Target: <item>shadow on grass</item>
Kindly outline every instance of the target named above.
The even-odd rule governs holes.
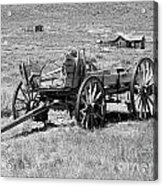
[[[134,118],[132,114],[131,113],[123,112],[109,112],[108,114],[107,112],[105,119],[104,128],[109,127],[107,126],[111,127],[118,123],[119,122],[127,121],[130,120],[134,120]],[[29,135],[40,132],[44,132],[52,128],[56,128],[60,127],[60,125],[56,125],[53,123],[48,123],[42,127],[40,127],[32,128],[32,129],[28,131],[24,131],[20,133],[15,135],[8,139],[10,139],[22,137],[27,137]],[[67,125],[62,126],[64,127],[64,126],[66,127]]]
[[[130,121],[135,120],[135,119],[134,115],[128,112],[119,112],[114,111],[106,113],[105,117],[104,128],[113,127],[120,122]]]
[[[53,123],[47,123],[47,124],[41,127],[32,128],[32,129],[28,131],[24,131],[13,136],[7,139],[10,140],[8,139],[13,139],[21,137],[27,137],[29,135],[40,132],[44,132],[51,128],[58,127],[58,125],[56,125]]]
[[[126,121],[130,120],[134,120],[134,118],[133,114],[132,114],[128,112],[121,112],[111,111],[113,112],[108,112],[105,116],[105,123],[114,123]]]

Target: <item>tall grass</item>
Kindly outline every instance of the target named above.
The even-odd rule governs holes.
[[[12,112],[12,91],[9,89],[5,88],[1,88],[1,117],[7,117],[11,116]]]
[[[37,177],[60,178],[101,179],[149,180],[153,180],[153,157],[154,153],[153,146],[153,121],[143,122],[129,121],[113,125],[115,127],[109,127],[102,130],[97,130],[92,133],[81,129],[77,127],[70,127],[54,129],[50,129],[44,132],[37,132],[24,136],[23,133],[16,138],[6,141],[2,141],[2,147],[1,160],[2,158],[1,172],[2,176],[17,177]]]

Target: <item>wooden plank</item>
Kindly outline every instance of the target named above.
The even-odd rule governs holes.
[[[94,76],[95,76],[99,78],[102,82],[104,79],[104,86],[115,85],[116,85],[118,77],[118,74],[116,73],[111,74],[108,72],[111,72],[108,70],[103,71],[99,71],[91,72],[86,75],[91,76],[89,75]],[[130,83],[132,79],[132,75],[133,75],[132,73],[128,73],[124,72],[125,73],[120,73],[120,84],[126,83]]]
[[[117,76],[117,74],[114,74],[110,75],[104,75],[104,86],[113,85],[117,83],[118,74]]]
[[[105,75],[111,75],[111,70],[110,69],[106,69],[104,70],[100,70],[92,72],[88,72],[87,75],[90,76],[88,75],[95,76],[100,76],[104,74]]]
[[[120,88],[117,90],[117,88],[108,88],[110,87],[105,88],[105,93],[106,95],[113,94],[117,94],[126,93],[124,92],[131,90],[129,88],[131,87],[128,86]]]

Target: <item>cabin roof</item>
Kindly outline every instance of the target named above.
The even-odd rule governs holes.
[[[119,34],[117,38],[117,39],[122,38],[127,41],[138,41],[143,40],[141,39],[145,36],[143,35],[131,35]]]
[[[122,40],[127,42],[142,41],[143,37],[145,38],[145,36],[143,35],[130,35],[132,34],[129,35],[121,33],[115,35],[117,36],[109,40],[108,39],[100,40],[100,39],[95,42],[99,44],[106,43],[104,44],[114,43],[118,41],[119,39],[123,39]]]
[[[40,24],[34,26],[36,27],[37,26],[42,27],[44,26]]]

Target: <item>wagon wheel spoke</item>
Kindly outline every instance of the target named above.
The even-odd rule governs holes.
[[[100,92],[96,95],[95,100],[96,102],[102,95],[102,93]]]
[[[152,74],[146,81],[146,85],[149,86],[154,85],[154,81],[153,76]]]
[[[97,83],[95,83],[92,95],[92,99],[95,100],[95,96],[97,91]]]
[[[83,123],[84,124],[84,128],[87,129],[89,129],[90,119],[90,115],[88,115],[90,114],[86,115],[86,120],[85,124]]]
[[[154,103],[150,97],[148,97],[147,100],[148,107],[150,110],[150,114],[153,115],[154,113],[154,109],[153,111],[154,105]]]
[[[26,103],[25,102],[23,99],[19,98],[17,98],[18,101]]]
[[[34,97],[33,93],[34,95],[33,91],[29,91],[29,97],[31,101],[34,99],[33,95]]]
[[[82,97],[81,98],[81,102],[85,104],[83,105],[87,105],[87,104],[86,100]]]
[[[86,100],[87,103],[90,103],[90,99],[89,94],[87,87],[85,87],[85,91],[83,92],[85,92]]]
[[[146,104],[143,98],[142,103],[142,107],[141,111],[142,119],[144,117],[146,120]]]
[[[143,114],[143,103],[141,99],[141,107],[140,108],[139,117],[142,118]]]
[[[85,107],[81,109],[80,112],[82,115],[86,115],[87,107]]]
[[[149,83],[149,82],[153,81],[153,71],[152,66],[147,60],[143,63],[142,64],[144,68],[143,69],[143,83],[144,85],[148,85]]]
[[[27,110],[27,108],[25,107],[20,108],[22,109],[17,109],[17,111]]]
[[[142,100],[140,96],[138,103],[138,110],[142,104]]]
[[[20,89],[23,95],[27,102],[29,101],[29,99],[26,94],[22,87],[20,87]]]
[[[154,105],[154,101],[150,98],[152,97],[148,97],[148,100],[153,107]]]
[[[147,81],[153,77],[153,74],[151,65],[148,64],[148,69],[146,70],[148,70],[146,75],[146,79]]]
[[[144,83],[146,79],[145,80],[146,76],[146,72],[145,65],[143,62],[141,65],[141,70],[143,75],[141,76],[143,76],[142,81]]]
[[[136,94],[139,94],[141,89],[141,85],[135,84],[134,87],[133,87]]]
[[[145,119],[147,118],[147,114],[146,103],[146,98],[143,98],[143,103],[142,101],[144,110],[143,115]]]
[[[104,118],[100,115],[101,114],[97,112],[93,114],[96,115],[94,116],[102,120]]]
[[[140,94],[137,94],[135,98],[135,104],[137,108],[140,108],[141,99]]]
[[[27,102],[21,98],[17,97],[16,100],[23,103],[27,104]]]
[[[141,86],[137,84],[135,84],[134,87],[134,89],[139,90],[141,89]]]
[[[135,73],[136,78],[135,76],[135,82],[140,85],[142,85],[143,73],[143,72],[140,66],[139,66],[136,72]]]
[[[105,104],[103,99],[103,103],[101,105],[101,114],[104,115],[105,115]]]
[[[23,102],[19,103],[21,102],[16,102],[15,108],[18,110],[19,109],[24,108],[24,109],[28,107],[29,106],[25,103]]]
[[[148,99],[147,97],[146,102],[147,108],[149,112],[149,115],[152,116],[152,113],[149,102],[148,103]]]
[[[103,108],[104,106],[103,100],[102,102],[98,103],[97,101],[96,104],[99,108]]]
[[[36,101],[34,100],[38,99],[38,97],[39,93],[37,92],[36,91],[34,95],[34,91],[33,93],[33,99],[31,100]]]
[[[152,74],[152,77],[154,72],[153,69],[153,64],[149,64],[148,62],[148,68],[149,66],[148,70],[149,69],[148,77],[150,77]]]
[[[92,84],[90,82],[89,87],[89,98],[91,104],[92,102]]]

